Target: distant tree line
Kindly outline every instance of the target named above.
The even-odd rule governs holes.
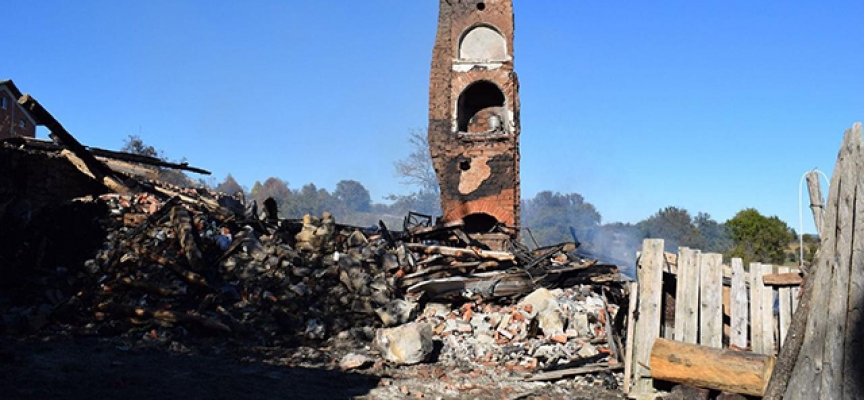
[[[684,208],[669,206],[634,224],[616,222],[603,224],[600,212],[580,194],[543,191],[521,201],[521,221],[523,242],[530,247],[548,245],[568,241],[579,241],[585,251],[630,263],[645,238],[663,238],[667,251],[675,252],[679,246],[721,253],[728,257],[742,257],[747,266],[751,261],[778,264],[798,262],[797,233],[776,216],[766,217],[753,208],[743,209],[727,221],[719,222],[703,211],[693,214]],[[248,189],[239,184],[230,173],[219,183],[192,180],[180,171],[160,170],[160,179],[184,186],[203,185],[220,192],[231,194],[242,193],[250,201],[261,203],[270,196],[276,200],[281,218],[302,218],[305,214],[320,215],[325,211],[332,212],[340,223],[359,226],[371,226],[382,220],[394,229],[400,229],[402,220],[410,211],[437,216],[441,213],[437,178],[432,167],[425,132],[413,131],[408,138],[413,150],[407,157],[395,163],[395,175],[411,190],[406,194],[392,194],[384,198],[387,204],[374,201],[363,184],[355,180],[341,180],[331,192],[312,183],[293,188],[285,181],[275,176],[256,182]],[[164,154],[147,145],[138,136],[130,136],[124,147],[124,151],[164,158]],[[819,239],[805,234],[805,258],[811,262]]]

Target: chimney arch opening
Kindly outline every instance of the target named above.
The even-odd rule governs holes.
[[[463,230],[467,233],[488,233],[498,224],[498,220],[493,216],[489,214],[480,212],[482,213],[472,213],[462,218],[464,225]]]
[[[470,121],[477,114],[485,109],[492,107],[503,107],[505,104],[505,98],[504,94],[498,86],[488,81],[483,80],[470,84],[460,95],[457,104],[457,127],[459,132],[467,132]]]

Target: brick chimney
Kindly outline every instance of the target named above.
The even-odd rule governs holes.
[[[440,0],[438,27],[431,66],[428,139],[434,167],[440,184],[443,218],[445,222],[463,219],[467,233],[486,233],[497,223],[512,227],[519,223],[520,201],[519,174],[519,113],[518,80],[513,68],[513,44],[514,22],[512,0]],[[509,237],[516,237],[519,230],[510,230]]]

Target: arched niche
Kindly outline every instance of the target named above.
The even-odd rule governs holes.
[[[471,84],[460,94],[457,105],[457,127],[459,132],[468,132],[471,121],[473,117],[482,111],[491,108],[500,108],[504,106],[505,102],[505,96],[499,87],[491,82],[483,80]]]
[[[497,60],[499,61],[508,59],[507,43],[503,35],[493,28],[485,25],[481,25],[473,27],[466,32],[461,39],[459,49],[459,58],[463,60]]]
[[[463,229],[466,233],[488,233],[498,224],[498,220],[492,215],[485,213],[473,213],[463,217],[462,219],[464,224]]]

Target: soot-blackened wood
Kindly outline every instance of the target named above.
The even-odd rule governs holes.
[[[52,139],[67,148],[70,152],[61,154],[80,170],[86,174],[90,175],[110,189],[119,193],[128,193],[133,192],[113,171],[97,159],[79,142],[34,98],[28,94],[24,94],[17,102],[40,124],[45,126],[50,130]]]

